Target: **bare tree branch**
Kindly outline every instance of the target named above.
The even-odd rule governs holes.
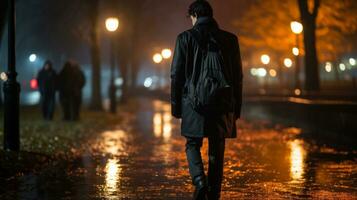
[[[314,6],[313,13],[312,14],[315,19],[318,15],[319,10],[321,2],[319,1],[321,0],[314,0]]]

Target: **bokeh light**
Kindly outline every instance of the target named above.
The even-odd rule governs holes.
[[[114,17],[109,17],[111,18],[107,18],[105,22],[106,26],[106,28],[109,32],[113,32],[117,30],[119,26],[119,21],[118,19]]]
[[[158,64],[162,62],[163,58],[161,54],[158,53],[154,55],[153,58],[154,63],[157,63]]]
[[[284,61],[284,65],[288,68],[292,67],[293,63],[291,59],[289,58],[285,58]]]

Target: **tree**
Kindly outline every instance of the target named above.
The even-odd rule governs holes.
[[[100,52],[99,29],[99,23],[98,25],[99,14],[100,0],[91,0],[85,7],[86,12],[85,13],[87,20],[81,24],[77,26],[76,32],[77,36],[88,44],[90,48],[91,62],[92,71],[91,78],[91,96],[90,109],[99,111],[102,110],[101,82],[101,65]]]
[[[291,48],[295,46],[295,37],[290,28],[290,22],[296,20],[301,21],[304,25],[304,49],[302,49],[302,55],[306,54],[305,63],[306,89],[311,90],[315,90],[319,88],[318,81],[318,59],[324,62],[336,59],[345,53],[350,51],[352,44],[346,37],[356,32],[357,27],[357,16],[353,13],[357,12],[356,5],[352,0],[342,0],[338,1],[330,0],[288,0],[284,1],[268,0],[255,0],[254,4],[248,9],[241,20],[236,20],[232,23],[239,28],[240,40],[246,52],[252,53],[259,49],[262,51],[268,51],[280,57],[287,57],[291,56]]]
[[[147,19],[144,18],[143,14],[145,10],[149,10],[152,2],[148,0],[133,0],[129,1],[125,0],[112,0],[111,5],[116,8],[118,13],[120,13],[120,21],[123,22],[123,26],[120,30],[119,37],[119,44],[118,53],[119,67],[123,80],[123,88],[122,99],[125,100],[128,95],[129,88],[132,90],[136,88],[137,81],[138,75],[140,68],[140,63],[147,45],[147,41],[145,37],[148,34],[141,34],[144,33],[148,33],[148,31],[153,29],[152,26],[145,26],[148,24]]]
[[[92,73],[92,89],[91,104],[91,108],[95,110],[101,110],[102,108],[101,87],[100,82],[101,84],[100,57],[100,52],[98,36],[98,27],[99,5],[99,0],[92,0],[91,4],[88,6],[90,7],[89,11],[90,17],[89,15],[90,21],[90,47],[91,51]]]
[[[117,13],[119,17],[120,23],[123,24],[119,29],[118,37],[117,38],[118,42],[117,55],[117,59],[119,64],[119,68],[120,74],[123,80],[121,102],[125,102],[129,96],[129,88],[134,89],[135,85],[134,84],[130,84],[130,80],[136,80],[133,77],[137,76],[137,73],[133,73],[138,70],[133,70],[133,68],[138,69],[138,65],[134,62],[133,58],[134,50],[134,33],[135,33],[134,29],[135,23],[134,19],[140,15],[134,12],[135,7],[138,3],[135,1],[131,1],[121,0],[119,1],[112,1],[110,5],[115,9],[115,13]],[[128,69],[131,67],[131,70]]]
[[[305,58],[305,66],[306,74],[305,89],[309,91],[318,91],[320,88],[319,77],[319,73],[318,60],[316,46],[316,22],[320,5],[320,0],[314,0],[312,12],[310,12],[307,0],[297,0],[299,7],[300,14],[302,23],[304,27],[304,33],[303,31],[304,36]]]

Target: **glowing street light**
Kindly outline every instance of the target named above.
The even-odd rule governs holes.
[[[299,89],[295,89],[294,91],[295,95],[299,96],[300,94],[301,96],[301,90]]]
[[[144,87],[149,88],[151,87],[153,83],[153,79],[151,77],[147,77],[144,82]]]
[[[119,25],[119,21],[118,18],[112,17],[108,18],[107,18],[105,22],[106,28],[109,32],[114,32],[118,29]]]
[[[169,59],[172,55],[172,51],[169,49],[163,49],[161,53],[162,57],[165,59]]]
[[[252,68],[250,71],[251,75],[253,76],[257,76],[257,69],[256,68]]]
[[[265,65],[269,64],[270,63],[270,59],[269,55],[264,54],[264,55],[261,56],[261,62]]]
[[[154,63],[158,64],[162,62],[163,61],[163,57],[160,53],[156,53],[155,55],[154,53],[153,59]]]
[[[345,71],[346,69],[346,65],[344,63],[340,63],[339,66],[339,67],[341,71]]]
[[[114,57],[115,48],[114,35],[111,35],[111,66],[110,71],[111,75],[109,87],[108,92],[109,90],[110,108],[110,112],[112,113],[116,113],[116,88],[114,75],[115,71],[115,55]],[[119,27],[119,22],[118,18],[114,17],[110,17],[105,20],[105,24],[107,31],[114,33]]]
[[[292,52],[295,57],[295,88],[299,89],[300,87],[299,72],[300,74],[300,60],[299,56],[300,52],[299,50],[300,50],[299,44],[300,45],[299,39],[299,35],[303,32],[303,26],[300,22],[296,21],[292,21],[290,24],[291,31],[295,34],[296,38],[296,48],[295,46],[292,50]]]
[[[265,68],[261,68],[257,69],[257,76],[261,77],[265,77],[267,74],[267,72]]]
[[[356,59],[352,58],[350,58],[349,61],[350,65],[355,66],[357,63]]]
[[[293,56],[294,55],[295,56],[299,56],[300,52],[299,48],[295,47],[292,49]]]
[[[29,61],[33,63],[34,62],[36,61],[37,57],[37,55],[35,54],[31,54],[29,57]]]
[[[6,81],[8,80],[8,77],[6,73],[4,72],[3,71],[0,75],[0,79],[5,82]]]
[[[292,21],[290,25],[291,27],[292,32],[295,34],[301,34],[303,30],[303,26],[300,22],[296,21]]]
[[[285,57],[284,62],[285,67],[289,68],[292,67],[293,63],[291,59],[290,58],[286,58]]]
[[[325,65],[325,69],[327,73],[328,71],[328,73],[332,71],[332,63],[331,62],[327,62]]]
[[[163,62],[163,58],[164,59],[162,54],[161,53],[157,53],[153,55],[153,61],[154,63],[159,64]],[[165,75],[164,74],[164,69],[162,65],[158,70],[158,73],[161,73],[162,77],[158,76],[160,77],[159,82],[160,83],[162,88],[164,88],[164,79]],[[167,55],[166,55],[164,56],[169,56]]]
[[[269,71],[269,75],[272,77],[276,77],[277,75],[277,71],[273,69],[270,69]]]

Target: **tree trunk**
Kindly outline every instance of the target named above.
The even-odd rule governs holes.
[[[133,11],[138,10],[142,11],[143,9],[144,1],[140,0],[133,0],[131,3],[131,9],[132,15],[131,13],[132,30],[131,39],[130,37],[132,47],[131,48],[132,51],[130,57],[131,67],[129,76],[131,81],[129,82],[131,83],[129,87],[133,90],[137,88],[137,82],[140,65],[141,47],[141,45],[138,39],[141,33],[139,30],[140,30],[141,22],[141,12],[135,12]]]
[[[118,60],[119,65],[119,69],[121,76],[123,80],[122,89],[122,94],[120,102],[123,103],[125,103],[128,97],[128,69],[128,61],[126,56],[122,56],[122,53],[120,53],[118,59],[119,57],[119,62]]]
[[[312,13],[309,12],[308,4],[308,0],[297,0],[298,2],[301,18],[302,23],[304,27],[304,43],[306,55],[305,56],[305,89],[308,91],[320,91],[319,68],[317,55],[316,42],[316,20],[318,12],[320,5],[320,0],[314,0],[314,7]]]
[[[339,63],[342,63],[340,62],[335,62],[333,66],[334,76],[335,74],[335,80],[337,83],[338,85],[340,80],[339,69]]]
[[[7,14],[7,1],[1,1],[0,6],[0,42],[1,42],[4,30],[5,30],[6,21],[7,17],[6,18]],[[1,45],[0,47],[1,49]]]
[[[102,110],[102,106],[101,85],[101,77],[100,56],[100,51],[98,35],[98,25],[99,5],[99,1],[97,0],[93,0],[91,5],[90,13],[91,23],[90,44],[91,52],[92,74],[91,103],[90,108],[94,110]]]
[[[0,42],[2,41],[2,37],[5,29],[7,16],[7,1],[1,1],[0,6]],[[2,85],[0,82],[0,107],[2,107],[3,103],[3,94]],[[0,45],[0,49],[1,51],[1,47],[4,45]]]

